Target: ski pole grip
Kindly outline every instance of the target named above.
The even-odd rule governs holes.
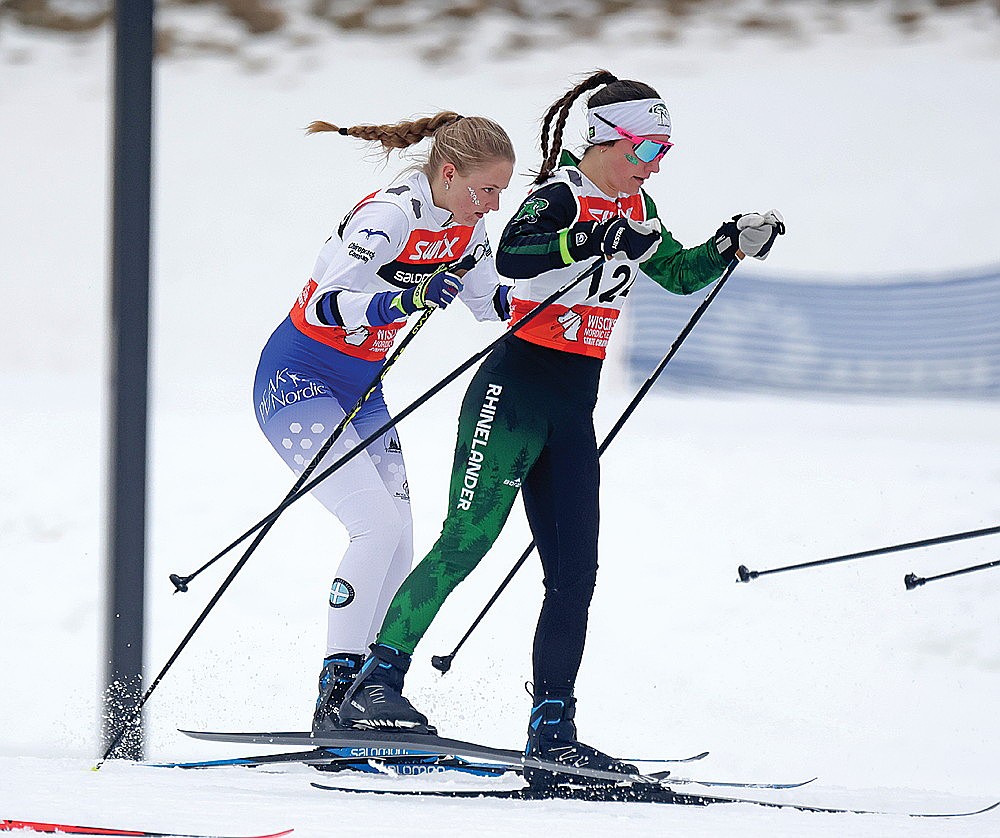
[[[909,573],[904,578],[904,582],[906,590],[912,590],[925,584],[926,578],[917,577],[914,573]]]
[[[175,593],[180,592],[188,592],[188,587],[187,582],[190,577],[181,577],[175,573],[169,576],[170,581],[175,585]]]
[[[759,572],[750,570],[744,565],[739,565],[738,570],[739,582],[746,583],[759,577]]]

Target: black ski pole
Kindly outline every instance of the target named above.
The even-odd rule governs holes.
[[[713,289],[706,297],[677,337],[667,353],[634,396],[598,449],[598,456],[602,455],[647,393],[654,383],[725,283],[738,263],[735,259],[727,267]],[[431,665],[443,673],[448,672],[455,656],[529,557],[534,549],[535,542],[531,541],[450,654],[441,656],[436,655],[431,658]]]
[[[403,419],[487,354],[500,343],[528,323],[550,304],[601,268],[604,259],[596,259],[590,266],[543,301],[504,334],[469,359],[378,429],[372,433],[312,480],[289,494],[276,509],[223,551],[220,557],[254,533],[260,530],[257,536],[233,568],[139,701],[135,709],[136,718],[156,688],[220,598],[246,563],[273,524],[286,508],[309,492],[312,488],[363,450],[387,430]],[[112,739],[97,767],[105,761],[135,721],[124,723]]]
[[[159,673],[144,693],[136,707],[133,720],[123,725],[112,739],[96,769],[100,767],[118,745],[127,731],[138,718],[144,705],[179,655],[259,544],[277,520],[273,519],[261,529],[258,535],[239,562],[234,567],[194,623]],[[286,498],[291,497],[306,480],[366,401],[379,385],[390,368],[430,317],[434,309],[424,311],[404,338],[399,343],[364,393],[336,428],[299,477]],[[224,555],[219,554],[189,576],[181,577],[177,574],[171,574],[169,578],[175,586],[175,593],[187,591],[189,582]]]
[[[1000,560],[996,560],[991,562],[963,568],[937,575],[925,578],[919,577],[912,573],[908,574],[904,577],[904,582],[906,590],[912,590],[927,583],[964,574],[1000,566]]]
[[[382,382],[393,365],[416,335],[428,320],[434,309],[427,309],[421,315],[407,334],[395,348],[353,407],[338,424],[297,479],[285,498],[286,502],[304,485],[323,459],[364,405],[367,400]],[[175,593],[188,591],[188,584],[205,570],[227,554],[234,545],[214,556],[189,575],[170,574],[169,578],[175,587]],[[461,260],[453,270],[462,277],[477,264],[471,255]]]
[[[744,564],[738,567],[738,581],[745,583],[762,576],[783,572],[872,557],[885,554],[979,537],[1000,533],[1000,526],[952,534],[853,553],[797,564],[758,571],[748,569]]]
[[[357,445],[308,482],[291,491],[278,506],[223,549],[209,561],[214,562],[226,555],[260,529],[276,519],[291,505],[307,494],[324,479],[366,449],[368,445],[400,421],[408,416],[492,351],[495,347],[525,326],[549,305],[596,272],[603,263],[603,259],[598,259],[576,277],[554,292],[498,338],[469,358],[394,416],[370,434]]]

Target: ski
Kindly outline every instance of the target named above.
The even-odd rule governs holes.
[[[316,748],[311,750],[208,760],[155,763],[147,763],[148,767],[162,768],[201,769],[236,767],[256,768],[269,765],[294,763],[311,766],[321,771],[356,771],[362,773],[413,776],[451,771],[475,776],[494,777],[509,773],[521,774],[520,767],[501,764],[479,763],[436,755],[409,754],[400,756],[363,759],[352,756],[347,748]],[[762,789],[792,789],[802,787],[818,779],[789,783],[765,782],[739,782],[675,776],[668,770],[648,774],[661,782],[669,778],[671,784],[694,784],[708,787]]]
[[[255,768],[270,765],[294,763],[308,765],[323,771],[339,771],[346,770],[377,774],[394,774],[402,776],[413,776],[451,771],[478,776],[496,777],[508,773],[521,773],[520,767],[500,764],[479,763],[457,758],[411,752],[404,755],[360,759],[347,748],[315,748],[310,750],[206,760],[154,763],[146,763],[150,767],[161,768],[202,769],[232,767]],[[813,782],[817,778],[793,783],[738,782],[674,776],[670,771],[661,771],[648,774],[661,782],[669,777],[672,784],[695,784],[707,787],[782,789],[798,788]],[[708,751],[691,757],[672,760],[673,763],[685,763],[704,758]],[[639,760],[625,759],[626,762],[667,762],[663,760]]]
[[[477,761],[494,762],[517,769],[532,768],[606,782],[618,782],[625,776],[633,783],[659,785],[660,780],[643,775],[625,775],[621,773],[582,766],[571,765],[540,759],[511,750],[494,748],[457,740],[397,730],[362,731],[347,730],[321,735],[291,733],[239,734],[181,731],[196,738],[218,741],[253,742],[257,744],[300,745],[306,742],[322,746],[332,745],[349,748],[359,757],[377,759],[389,756],[408,755],[416,753],[464,758]]]
[[[385,774],[389,773],[405,776],[410,776],[453,771],[479,776],[495,777],[506,773],[511,769],[504,765],[477,763],[460,758],[412,753],[366,759],[349,753],[349,749],[339,748],[315,748],[310,750],[219,759],[155,763],[146,763],[148,767],[160,768],[203,769],[230,767],[258,768],[264,766],[293,763],[311,766],[323,771],[353,770],[365,773]]]
[[[318,789],[343,793],[454,798],[479,798],[536,801],[555,799],[565,799],[595,802],[648,803],[705,806],[716,804],[748,804],[770,808],[834,814],[858,814],[926,818],[952,818],[976,816],[1000,807],[1000,800],[977,810],[944,813],[898,812],[840,807],[820,807],[781,801],[765,801],[748,798],[680,793],[662,785],[643,783],[628,783],[620,785],[570,786],[560,785],[542,790],[533,790],[527,787],[515,789],[486,789],[482,790],[359,788],[332,786],[313,782],[312,786]]]
[[[501,763],[518,769],[525,767],[545,768],[549,767],[566,768],[558,764],[527,757],[519,751],[492,747],[430,735],[399,730],[348,730],[318,734],[307,732],[228,732],[194,731],[181,729],[181,733],[197,739],[230,743],[284,746],[312,746],[316,748],[344,749],[345,755],[360,759],[380,759],[384,757],[430,755],[461,757],[472,761]],[[651,759],[626,761],[668,764],[693,762],[708,756],[708,750],[692,756],[680,759]],[[590,773],[596,769],[580,769],[581,776],[589,776],[595,779],[618,780],[623,775],[613,772]],[[645,781],[655,783],[659,781],[649,776]]]
[[[745,782],[714,780],[675,776],[669,771],[655,772],[648,775],[670,785],[687,784],[694,784],[709,787],[784,790],[801,788],[813,782],[819,778],[815,777],[808,780],[795,782]]]
[[[160,832],[141,830],[130,830],[41,822],[0,819],[0,831],[24,830],[39,833],[56,833],[74,835],[116,836],[133,836],[137,838],[219,838],[218,834],[209,833],[204,835],[174,832]],[[289,829],[283,831],[264,835],[240,836],[238,838],[276,838],[290,834],[293,830]]]

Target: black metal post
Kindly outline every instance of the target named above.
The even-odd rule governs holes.
[[[146,520],[149,294],[153,40],[153,0],[118,0],[114,10],[115,38],[110,330],[109,388],[110,402],[107,545],[108,569],[104,735],[105,743],[125,726],[128,734],[118,739],[112,757],[141,760],[143,749],[141,714],[139,709],[143,664]]]

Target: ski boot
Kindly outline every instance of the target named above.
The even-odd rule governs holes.
[[[428,723],[427,717],[415,709],[401,693],[405,674],[408,670],[411,662],[411,655],[381,644],[371,644],[371,654],[365,659],[360,672],[348,690],[339,708],[339,720],[342,725],[352,728],[379,729],[403,729],[417,733],[436,734],[436,729]]]
[[[621,773],[624,779],[640,773],[635,766],[617,759],[578,741],[575,721],[576,698],[571,696],[536,696],[530,718],[525,755],[567,765]],[[572,781],[576,784],[591,784],[605,782],[597,779],[556,774],[542,769],[525,767],[524,776],[532,790],[543,790]]]
[[[344,729],[339,720],[339,707],[348,689],[355,679],[363,661],[363,654],[340,653],[324,658],[324,665],[319,678],[318,696],[316,702],[312,722],[312,732],[318,734]]]

